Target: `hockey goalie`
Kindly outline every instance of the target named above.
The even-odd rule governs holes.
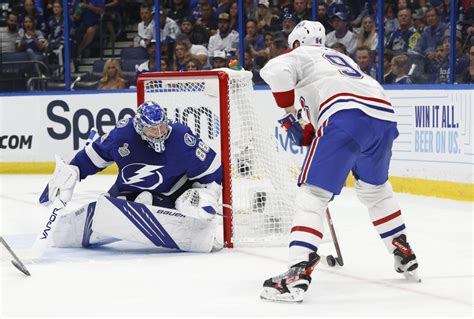
[[[93,141],[75,155],[69,165],[57,156],[55,172],[40,197],[40,203],[47,206],[58,201],[63,205],[70,201],[77,182],[100,171],[115,162],[119,171],[115,182],[106,194],[100,195],[97,200],[73,211],[65,209],[58,213],[54,228],[49,235],[50,245],[57,247],[88,247],[124,240],[160,247],[192,252],[209,252],[216,247],[215,237],[218,225],[216,218],[221,190],[222,170],[220,160],[216,153],[185,125],[168,120],[165,112],[157,103],[148,101],[139,106],[134,117],[121,120],[114,129]]]

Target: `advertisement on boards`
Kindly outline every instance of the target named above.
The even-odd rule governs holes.
[[[396,113],[400,135],[394,143],[390,175],[395,176],[465,183],[472,183],[473,175],[474,136],[472,127],[473,117],[471,102],[474,98],[474,93],[470,90],[389,90],[385,92],[391,100]],[[100,134],[110,131],[118,120],[126,116],[133,116],[136,105],[136,92],[127,92],[26,96],[9,96],[1,97],[0,111],[2,116],[2,124],[0,130],[0,162],[52,162],[56,153],[67,159],[71,158],[84,144],[92,127],[97,128]],[[293,159],[292,166],[299,168],[304,158],[307,149],[295,145],[277,123],[278,119],[283,115],[283,111],[276,107],[270,90],[255,90],[251,99],[258,119],[258,124],[274,137],[283,149],[290,154]],[[168,116],[173,119],[185,120],[195,132],[207,135],[212,134],[212,141],[218,140],[219,128],[218,114],[214,106],[209,105],[211,112],[204,109],[208,103],[204,101],[201,109],[193,110],[191,106],[179,111],[172,110]],[[212,114],[205,118],[206,113]]]
[[[390,175],[466,183],[472,183],[473,175],[472,171],[474,163],[474,138],[472,122],[473,116],[471,102],[474,98],[473,90],[464,90],[460,91],[454,90],[410,90],[398,91],[386,91],[392,101],[397,115],[399,136],[394,143]]]
[[[134,114],[134,108],[136,104],[135,94],[79,94],[77,95],[53,95],[1,97],[1,104],[2,124],[0,136],[2,151],[0,155],[0,162],[47,162],[54,161],[54,154],[58,154],[66,159],[71,158],[79,148],[83,146],[92,127],[96,128],[100,134],[110,131],[119,119]]]

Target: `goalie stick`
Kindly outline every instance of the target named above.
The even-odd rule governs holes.
[[[31,274],[22,262],[13,251],[6,241],[5,241],[3,237],[0,236],[0,241],[6,249],[10,254],[12,256],[13,260],[11,260],[12,265],[14,266],[20,271],[27,276],[30,276]]]
[[[336,265],[336,261],[340,266],[343,266],[344,264],[341,251],[340,248],[333,223],[330,213],[329,208],[327,208],[326,213],[326,217],[335,248],[336,250],[337,256],[335,259],[332,255],[328,255],[326,258],[327,262],[329,266],[333,267]]]
[[[32,250],[32,258],[34,259],[38,258],[42,256],[49,245],[54,231],[57,224],[57,220],[64,209],[66,205],[59,198],[59,194],[58,194],[52,205],[53,209],[42,229],[38,235],[33,245]]]

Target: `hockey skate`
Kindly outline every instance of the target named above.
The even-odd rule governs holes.
[[[315,251],[309,255],[309,261],[303,261],[294,265],[286,272],[278,276],[276,276],[266,280],[263,285],[263,290],[260,297],[265,300],[280,302],[302,302],[305,294],[311,282],[311,274],[314,268],[320,260],[320,257]]]
[[[406,235],[402,234],[392,240],[392,244],[397,248],[393,251],[395,262],[394,267],[397,272],[403,274],[407,279],[412,281],[421,282],[421,280],[418,276],[416,270],[418,267],[418,263],[416,259],[416,256],[410,247],[410,246],[406,240]]]

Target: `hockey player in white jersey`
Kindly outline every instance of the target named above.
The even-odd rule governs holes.
[[[340,193],[348,174],[351,170],[356,180],[355,188],[360,201],[367,206],[371,220],[390,254],[394,255],[396,271],[411,279],[417,279],[415,272],[418,265],[415,255],[407,242],[405,224],[398,204],[394,197],[388,175],[392,144],[398,133],[394,110],[379,83],[362,72],[354,61],[347,56],[324,46],[325,40],[325,29],[320,22],[301,21],[290,34],[288,40],[289,50],[268,62],[259,74],[269,84],[277,105],[285,111],[285,116],[279,121],[291,139],[299,145],[309,146],[298,181],[299,192],[295,201],[296,209],[290,236],[289,251],[289,270],[281,275],[267,279],[260,298],[275,301],[301,302],[311,282],[311,273],[320,259],[317,251],[324,234],[323,222],[328,203]],[[309,122],[304,121],[294,105],[300,105]]]
[[[208,146],[185,125],[169,121],[163,109],[156,102],[144,102],[138,109],[134,117],[121,120],[113,130],[97,139],[76,154],[69,164],[57,158],[55,173],[40,198],[42,204],[48,205],[58,198],[64,203],[70,201],[76,182],[100,171],[115,162],[119,171],[116,181],[107,193],[99,196],[98,200],[76,210],[59,214],[55,230],[50,236],[55,247],[89,247],[108,243],[119,240],[126,240],[154,246],[194,252],[210,252],[215,244],[217,225],[216,216],[221,189],[222,171],[220,159],[214,151]]]

